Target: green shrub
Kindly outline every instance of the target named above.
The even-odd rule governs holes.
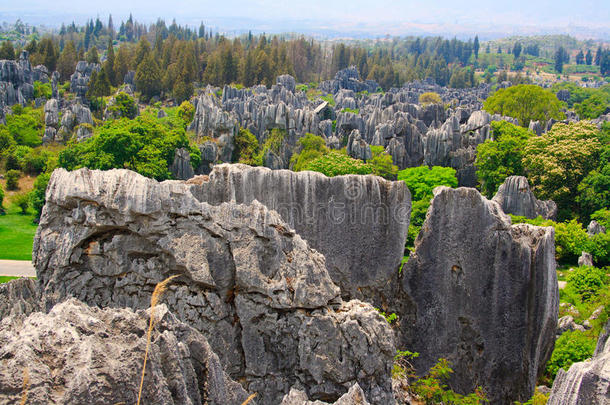
[[[45,198],[46,190],[50,177],[50,173],[43,173],[36,178],[33,188],[29,195],[30,204],[33,209],[35,213],[35,220],[39,219],[41,214],[42,209],[45,203]]]
[[[304,137],[300,138],[298,141],[301,147],[300,153],[295,153],[291,158],[291,170],[298,171],[304,170],[308,163],[322,156],[329,151],[326,147],[325,140],[321,137],[307,132]]]
[[[331,150],[326,154],[309,162],[303,169],[306,170],[316,171],[324,174],[329,177],[348,174],[372,174],[372,169],[371,165],[360,160],[351,158],[343,151],[339,151]]]
[[[10,134],[17,144],[34,147],[40,145],[42,141],[42,135],[44,131],[44,121],[42,108],[38,109],[33,109],[30,107],[22,108],[20,105],[19,108],[15,108],[16,104],[13,108],[14,113],[5,117],[6,121],[6,126]]]
[[[132,119],[136,117],[138,112],[138,109],[134,99],[125,92],[119,92],[115,97],[115,103],[107,108],[108,110],[118,113],[120,117],[124,117]]]
[[[398,168],[393,162],[391,155],[387,154],[382,146],[371,146],[372,157],[368,162],[372,168],[372,173],[378,176],[385,178],[389,180],[396,180]]]
[[[549,361],[546,367],[546,373],[552,381],[555,377],[559,369],[561,368],[567,371],[573,363],[583,361],[591,357],[595,349],[596,341],[587,337],[582,331],[569,331],[563,333],[555,343],[555,348]]]
[[[6,186],[7,190],[13,191],[18,189],[18,181],[21,176],[21,173],[17,170],[9,170],[6,174]]]
[[[327,102],[328,102],[329,105],[334,107],[336,104],[336,103],[332,94],[327,94],[329,95],[324,95],[320,96],[321,99]]]
[[[591,215],[591,219],[596,221],[606,228],[607,231],[610,231],[610,209],[604,208],[599,210],[598,210]]]
[[[419,97],[419,104],[423,106],[430,104],[442,104],[442,101],[441,96],[434,92],[424,92],[426,93],[422,93]]]
[[[35,81],[33,85],[34,89],[34,96],[35,98],[39,98],[43,97],[47,99],[51,99],[52,95],[52,88],[50,83],[43,83],[39,81]]]
[[[27,210],[29,207],[29,198],[27,193],[19,193],[15,195],[14,194],[12,201],[13,203],[21,209],[21,213],[22,215],[26,215],[27,214]]]
[[[0,186],[0,215],[2,215],[5,213],[3,205],[4,195],[4,191],[1,185]]]
[[[261,161],[264,165],[263,161],[265,156],[269,150],[275,154],[279,156],[286,134],[286,130],[274,128],[266,137],[261,149]]]
[[[257,139],[248,129],[240,128],[238,133],[234,138],[234,147],[232,161],[242,163],[254,166],[260,166],[262,163],[259,151],[259,143]]]
[[[178,108],[178,113],[177,111],[178,116],[184,123],[185,130],[193,120],[195,112],[195,107],[188,100],[183,102],[182,102]]]
[[[566,288],[569,288],[576,293],[580,295],[582,302],[587,301],[597,296],[598,292],[604,287],[607,281],[605,271],[595,267],[587,266],[583,266],[577,268],[568,275]]]
[[[574,105],[574,109],[578,114],[581,119],[593,119],[597,118],[604,113],[609,104],[608,99],[601,94],[595,94],[590,97],[582,102]]]
[[[358,115],[359,113],[359,109],[344,108],[340,111],[343,113],[347,112],[352,113]]]

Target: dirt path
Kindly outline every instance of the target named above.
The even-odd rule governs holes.
[[[0,276],[20,276],[35,277],[36,273],[35,269],[30,261],[10,260],[0,260]]]

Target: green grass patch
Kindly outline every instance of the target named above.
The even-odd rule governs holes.
[[[0,284],[6,283],[12,280],[19,278],[20,277],[8,276],[0,276]]]
[[[38,225],[33,223],[34,215],[29,213],[25,215],[20,214],[20,209],[15,206],[9,206],[6,215],[0,215],[0,248],[0,260],[31,260],[32,256],[32,248],[34,236]]]

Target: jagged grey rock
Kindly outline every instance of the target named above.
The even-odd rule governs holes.
[[[136,403],[145,352],[150,311],[133,312],[129,309],[91,308],[76,300],[72,299],[54,306],[49,313],[34,312],[26,318],[11,316],[4,318],[0,326],[0,355],[4,359],[0,364],[0,403],[17,403],[22,399],[24,369],[28,373],[27,404]],[[203,335],[175,318],[163,304],[154,308],[155,325],[152,335],[142,395],[142,403],[169,404],[199,404],[203,401],[210,404],[241,404],[249,395],[241,386],[226,375],[218,358],[211,349]]]
[[[229,374],[252,392],[258,392],[261,403],[278,404],[293,385],[300,384],[312,399],[337,399],[357,381],[372,404],[385,404],[392,399],[390,376],[392,359],[395,351],[392,333],[387,323],[371,305],[359,301],[341,302],[339,289],[330,278],[322,255],[314,250],[275,212],[256,202],[246,205],[231,202],[214,205],[199,201],[195,196],[201,185],[176,181],[157,182],[126,170],[96,171],[81,169],[73,172],[57,169],[51,177],[34,245],[34,260],[45,308],[72,296],[93,306],[147,308],[155,284],[170,275],[179,275],[164,297],[168,307],[179,319],[204,334]]]
[[[568,331],[578,330],[584,332],[585,328],[581,325],[577,324],[572,316],[568,315],[562,317],[558,320],[557,329],[557,334],[558,336]]]
[[[175,179],[184,180],[189,179],[195,175],[195,173],[190,160],[190,153],[187,149],[183,148],[177,148],[174,155],[174,159],[170,167],[170,171]]]
[[[362,138],[359,130],[355,129],[350,133],[348,140],[347,147],[347,154],[352,157],[360,160],[367,161],[372,158],[372,154],[370,146]]]
[[[366,399],[364,393],[358,384],[354,384],[347,393],[343,395],[336,401],[331,404],[333,405],[369,405],[369,403]],[[290,393],[283,398],[281,405],[327,405],[327,402],[317,401],[309,401],[305,392],[295,388],[291,388]]]
[[[255,200],[278,212],[287,223],[315,249],[324,254],[330,276],[340,288],[344,298],[356,298],[372,302],[379,306],[391,300],[392,290],[396,285],[397,270],[403,255],[411,208],[410,194],[404,182],[391,182],[375,176],[360,176],[352,175],[329,178],[319,173],[311,172],[273,171],[266,168],[224,164],[215,166],[207,182],[191,190],[200,200],[215,204],[230,201],[248,204]]]
[[[587,235],[592,236],[603,233],[606,233],[606,228],[594,220],[592,220],[587,227]]]
[[[70,80],[70,91],[76,94],[77,97],[84,99],[88,90],[90,77],[93,71],[99,72],[101,68],[100,64],[93,63],[89,63],[85,61],[79,61],[76,66],[75,72],[71,75]]]
[[[590,253],[583,251],[579,257],[578,260],[578,265],[581,266],[593,266],[593,257]]]
[[[541,216],[545,219],[556,220],[557,210],[557,204],[551,200],[543,201],[536,199],[530,188],[527,178],[523,176],[508,176],[499,188],[492,200],[499,204],[505,213],[520,216],[524,216],[531,219]]]
[[[558,291],[554,254],[554,228],[536,227],[524,224],[512,225],[509,217],[503,213],[498,204],[485,198],[475,189],[438,187],[435,191],[425,222],[415,244],[415,249],[401,273],[402,298],[395,299],[399,307],[395,310],[401,317],[401,338],[399,346],[421,354],[413,363],[420,374],[425,373],[440,357],[449,359],[455,372],[449,381],[454,390],[471,393],[479,384],[484,387],[492,404],[512,404],[514,400],[525,401],[532,396],[537,378],[553,349],[558,315]]]
[[[608,322],[598,340],[597,346],[593,357],[583,362],[574,363],[567,372],[560,368],[553,384],[552,391],[547,403],[549,405],[607,405],[610,401],[610,341],[608,337],[610,334],[610,322]]]
[[[40,293],[35,281],[29,278],[20,278],[6,283],[0,284],[0,320],[10,316],[28,315],[33,312],[41,310],[40,299]]]

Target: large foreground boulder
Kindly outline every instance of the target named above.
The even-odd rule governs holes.
[[[257,392],[262,403],[277,405],[295,384],[303,388],[309,398],[335,401],[357,382],[372,404],[385,404],[392,399],[390,376],[392,360],[395,351],[392,333],[386,321],[369,305],[358,301],[342,302],[339,289],[330,278],[322,255],[314,250],[275,212],[256,202],[246,205],[231,202],[214,205],[199,201],[192,193],[201,187],[178,181],[157,182],[126,170],[94,171],[83,169],[71,173],[59,168],[51,177],[34,245],[34,261],[46,308],[73,296],[90,305],[147,309],[155,284],[171,275],[178,275],[165,295],[168,307],[179,319],[204,334],[231,377],[241,382],[248,391]]]
[[[344,299],[355,298],[373,303],[377,306],[386,306],[392,299],[400,263],[403,256],[411,209],[410,193],[404,182],[391,182],[375,176],[346,175],[329,178],[317,172],[295,172],[240,165],[223,164],[215,166],[208,180],[193,188],[192,192],[201,200],[214,205],[230,201],[248,204],[255,200],[278,212],[289,225],[315,249],[325,256],[327,269],[334,283],[340,287]]]
[[[583,362],[574,363],[567,372],[562,369],[559,370],[553,385],[551,394],[548,401],[548,405],[606,405],[610,403],[610,322],[607,322],[605,329],[600,336],[593,358]]]
[[[545,219],[556,220],[557,212],[557,206],[555,202],[551,200],[545,201],[537,200],[530,188],[527,178],[522,176],[509,176],[499,188],[492,200],[499,204],[505,213],[519,216],[523,216],[532,219],[541,216]]]
[[[513,225],[497,203],[486,199],[475,189],[438,187],[408,263],[403,267],[401,284],[404,293],[397,311],[401,316],[401,340],[399,348],[421,353],[414,363],[417,371],[423,374],[441,358],[449,359],[455,371],[450,380],[450,385],[454,390],[465,393],[474,391],[477,386],[483,386],[492,404],[512,404],[514,400],[526,401],[533,393],[537,377],[553,349],[558,311],[558,289],[555,269],[553,228],[544,228],[523,224]]]
[[[150,311],[133,311],[126,309],[103,309],[91,308],[76,300],[69,300],[54,307],[49,313],[35,312],[25,319],[15,316],[4,318],[0,327],[0,403],[55,404],[136,404],[147,341]],[[175,318],[163,304],[154,308],[155,326],[152,333],[143,388],[142,404],[191,404],[240,405],[249,395],[241,386],[226,375],[219,360],[201,334]]]

